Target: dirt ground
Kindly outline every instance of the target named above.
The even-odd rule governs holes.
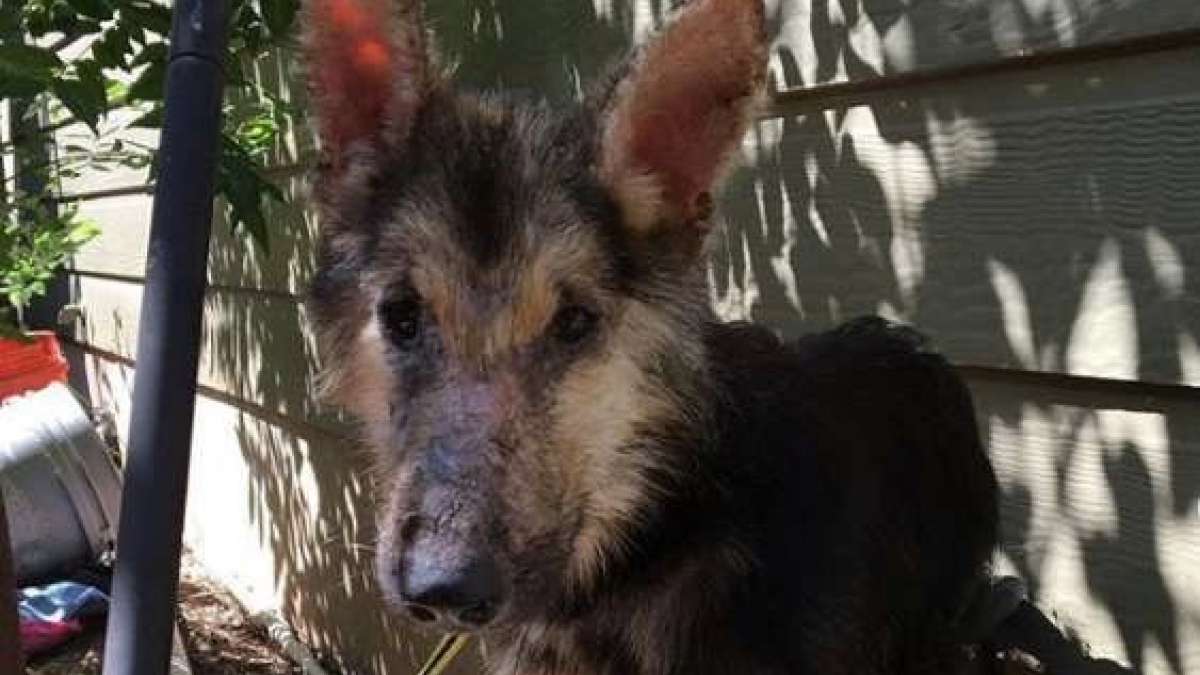
[[[181,574],[179,599],[181,620],[180,625],[193,675],[300,675],[301,670],[291,663],[260,626],[252,622],[232,597],[203,578],[194,567],[185,560]],[[100,675],[101,668],[104,626],[100,623],[50,656],[38,659],[27,665],[24,675]],[[975,661],[960,675],[1044,675],[1043,670],[1027,657],[1017,653],[1010,653],[995,661]],[[1077,675],[1110,675],[1124,671],[1082,669]],[[327,664],[322,664],[329,673],[336,675],[340,671]]]
[[[199,576],[194,569],[185,564],[180,581],[180,600],[181,628],[193,675],[294,675],[300,672],[268,637],[263,629],[253,623],[231,597]],[[26,675],[99,675],[101,669],[104,625],[90,626],[88,631],[50,656],[35,660],[26,666]]]

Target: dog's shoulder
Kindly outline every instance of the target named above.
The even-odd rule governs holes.
[[[936,366],[945,362],[931,350],[928,339],[915,329],[875,316],[864,316],[846,322],[830,330],[801,337],[789,345],[806,371],[821,373],[853,372],[910,367],[918,364]]]
[[[750,390],[788,396],[814,395],[821,392],[831,394],[839,390],[852,390],[861,396],[872,393],[861,387],[877,385],[893,392],[902,387],[932,387],[956,381],[957,377],[946,359],[931,348],[929,340],[917,330],[876,316],[866,316],[850,320],[829,330],[786,341],[764,327],[738,322],[721,324],[712,330],[709,339],[710,355],[719,372],[721,382],[731,388],[743,391]]]
[[[873,315],[851,320],[828,331],[803,337],[787,346],[794,355],[798,384],[808,394],[834,398],[844,403],[846,398],[874,407],[887,402],[912,412],[929,406],[950,407],[961,413],[964,402],[969,405],[969,396],[958,375],[946,359],[932,348],[929,339],[914,329]]]
[[[720,332],[720,354],[713,354],[719,376],[718,387],[725,399],[722,406],[726,444],[745,456],[755,456],[764,469],[788,475],[810,471],[809,461],[835,463],[847,471],[864,463],[877,463],[882,456],[906,462],[915,456],[904,447],[922,448],[919,455],[948,446],[979,448],[972,396],[959,374],[917,330],[876,317],[865,317],[792,341],[783,341],[765,329],[727,324]]]

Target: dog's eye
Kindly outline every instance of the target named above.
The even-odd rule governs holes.
[[[580,306],[569,306],[559,310],[553,322],[553,334],[561,342],[567,344],[576,344],[584,340],[594,332],[598,322],[598,316],[592,311]]]
[[[402,298],[385,302],[380,305],[379,310],[380,317],[390,340],[400,348],[409,348],[419,335],[420,329],[420,305],[415,299],[407,298]]]

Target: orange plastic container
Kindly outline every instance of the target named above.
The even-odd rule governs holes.
[[[39,332],[29,333],[29,341],[6,338],[0,338],[0,400],[25,392],[41,389],[55,381],[66,383],[68,367],[56,337],[52,332]]]

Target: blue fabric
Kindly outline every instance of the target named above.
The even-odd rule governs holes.
[[[48,621],[59,622],[75,619],[84,619],[104,613],[108,605],[108,597],[101,591],[93,587],[73,582],[57,582],[48,585],[21,589],[18,594],[18,605],[20,618],[24,621]]]

